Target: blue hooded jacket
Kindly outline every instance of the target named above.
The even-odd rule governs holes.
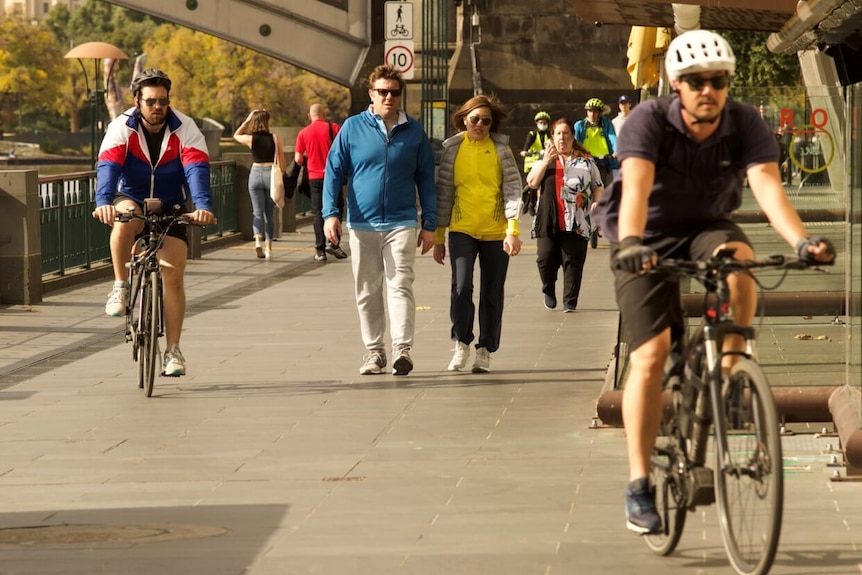
[[[417,188],[421,207],[421,229],[431,231],[436,229],[436,201],[434,157],[430,143],[421,124],[400,111],[399,120],[387,136],[383,120],[368,109],[347,119],[337,134],[327,157],[323,188],[323,219],[338,216],[337,199],[343,184],[347,180],[347,227],[364,231],[390,231],[405,227],[417,227],[419,220],[416,198]]]

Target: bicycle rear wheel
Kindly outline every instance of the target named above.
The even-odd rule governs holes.
[[[715,480],[720,526],[726,551],[733,567],[739,575],[761,575],[768,572],[776,553],[780,534],[783,504],[783,481],[781,441],[777,414],[770,388],[759,366],[752,360],[741,358],[731,371],[729,381],[724,384],[722,394],[723,415],[726,422],[728,451],[722,462],[717,452]]]
[[[141,311],[143,319],[142,326],[142,345],[139,366],[143,365],[143,385],[147,397],[151,397],[153,388],[156,369],[159,357],[158,340],[159,327],[158,325],[160,316],[159,311],[160,299],[159,280],[157,272],[152,271],[147,276],[143,294]]]
[[[644,539],[648,547],[656,553],[663,556],[668,555],[674,551],[680,539],[684,528],[687,512],[685,501],[684,483],[677,472],[679,452],[674,437],[658,437],[650,462],[650,483],[655,487],[655,500],[656,508],[662,522],[660,533],[644,535]]]

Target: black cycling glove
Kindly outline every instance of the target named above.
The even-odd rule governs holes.
[[[620,270],[636,274],[643,271],[643,264],[651,261],[656,256],[656,252],[652,249],[643,245],[641,238],[634,236],[629,236],[621,240],[619,245],[619,249],[614,258],[614,268]]]
[[[824,264],[834,263],[834,259],[836,254],[834,246],[830,240],[822,236],[815,236],[808,238],[800,238],[796,245],[796,253],[800,259],[808,263],[826,263]],[[809,252],[809,247],[817,247],[821,242],[827,246],[826,253],[832,257],[831,262],[818,262],[815,258],[814,254]]]

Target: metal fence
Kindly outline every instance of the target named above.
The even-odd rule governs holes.
[[[92,213],[95,207],[95,196],[96,180],[95,171],[39,177],[40,215],[43,275],[51,274],[64,275],[68,269],[78,267],[89,268],[93,263],[110,261],[109,228],[93,218]],[[215,214],[219,223],[205,228],[202,236],[204,240],[237,230],[237,211],[236,164],[232,162],[212,162],[211,167],[211,189]]]

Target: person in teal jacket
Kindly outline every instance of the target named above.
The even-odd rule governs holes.
[[[617,136],[611,120],[604,116],[605,110],[605,105],[603,101],[597,98],[591,98],[585,103],[586,117],[576,122],[574,126],[574,139],[586,149],[595,159],[602,177],[603,184],[606,188],[612,181],[613,171],[620,167],[616,157],[617,143]]]
[[[415,320],[415,301],[413,291],[415,253],[418,245],[424,255],[434,246],[436,223],[435,163],[430,142],[421,124],[408,116],[400,107],[404,84],[402,77],[393,67],[382,65],[372,70],[368,82],[371,104],[368,109],[347,119],[336,136],[328,155],[324,174],[323,203],[324,233],[329,240],[336,244],[340,241],[342,230],[337,201],[343,182],[347,182],[347,220],[361,333],[367,352],[359,374],[365,375],[382,373],[387,364],[384,342],[386,323],[384,300],[384,283],[388,304],[394,375],[406,375],[414,368],[410,354],[413,344]],[[421,213],[417,209],[417,190]]]

